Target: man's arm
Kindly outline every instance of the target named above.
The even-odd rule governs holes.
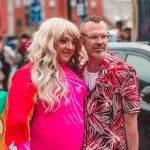
[[[124,117],[125,129],[126,138],[128,150],[138,150],[139,143],[138,132],[137,118],[138,114],[136,113],[124,113]]]

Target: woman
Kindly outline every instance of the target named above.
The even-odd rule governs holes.
[[[83,100],[87,89],[85,83],[77,77],[75,73],[78,69],[78,65],[83,57],[80,42],[80,34],[77,27],[72,23],[67,20],[60,18],[51,18],[43,23],[33,37],[32,42],[28,49],[30,63],[17,71],[12,79],[12,84],[8,96],[8,110],[6,130],[6,143],[8,146],[13,145],[17,145],[18,149],[45,150],[80,150],[82,146],[84,127]],[[31,123],[29,125],[29,115],[33,111]]]

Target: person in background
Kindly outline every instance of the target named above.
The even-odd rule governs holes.
[[[3,66],[3,64],[0,58],[0,91],[3,89],[2,84],[3,79],[4,81],[5,76],[2,70]],[[1,58],[1,53],[0,56]]]
[[[22,67],[28,63],[29,61],[27,58],[27,47],[31,44],[31,40],[29,35],[25,32],[22,32],[19,36],[18,38],[18,42],[15,46],[15,50],[14,50],[16,53],[17,55],[19,53],[21,58],[19,59],[20,61],[19,62],[17,61],[16,63],[18,67],[18,69]]]
[[[136,72],[134,68],[130,65],[118,58],[111,52],[107,52],[108,42],[110,35],[108,32],[107,22],[98,16],[87,16],[81,24],[80,29],[82,43],[88,55],[88,59],[85,63],[80,66],[79,77],[84,80],[88,87],[88,91],[85,97],[85,101],[84,105],[85,109],[85,135],[83,149],[96,150],[100,150],[104,149],[111,150],[138,150],[138,132],[137,117],[140,110],[140,102],[138,88],[139,80]]]
[[[5,42],[2,36],[0,36],[0,60],[2,64],[3,68],[2,66],[2,70],[5,76],[4,80],[2,82],[3,89],[4,91],[8,91],[9,87],[8,85],[9,83],[9,79],[10,71],[13,65],[14,65],[13,61],[15,57],[15,53],[11,47],[6,45],[5,46]]]
[[[123,27],[123,22],[124,21],[120,20],[116,22],[117,34],[117,36],[116,39],[117,37],[116,41],[119,42],[120,42],[124,40]]]
[[[40,149],[47,150],[51,149],[54,150],[80,150],[82,147],[84,132],[84,121],[83,102],[87,89],[86,85],[76,74],[78,70],[78,66],[83,57],[83,51],[81,50],[80,35],[78,28],[68,20],[60,18],[51,18],[42,23],[38,30],[33,35],[32,42],[28,49],[30,63],[17,70],[12,78],[12,82],[10,90],[8,94],[7,116],[6,125],[6,145],[11,148],[13,145],[17,146],[18,150],[36,150]],[[33,116],[29,125],[29,116],[32,112]]]
[[[124,27],[123,34],[124,40],[122,41],[126,42],[130,42],[131,40],[131,28],[127,27],[125,29]]]
[[[3,33],[2,37],[5,42],[5,45],[8,45],[8,35],[7,30],[4,30]]]

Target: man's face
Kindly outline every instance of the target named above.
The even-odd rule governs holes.
[[[102,21],[99,23],[97,23],[90,21],[86,23],[81,34],[82,38],[82,42],[87,52],[89,59],[94,59],[92,58],[96,59],[95,58],[101,61],[102,60],[106,57],[107,53],[106,52],[108,45],[108,40],[107,36],[109,36],[107,26],[107,24]],[[98,34],[98,39],[97,37]],[[95,34],[95,38],[94,36]],[[89,36],[86,36],[87,35]]]

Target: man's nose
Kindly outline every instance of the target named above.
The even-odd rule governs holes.
[[[101,37],[100,36],[98,37],[96,42],[98,43],[102,43],[103,42]]]

